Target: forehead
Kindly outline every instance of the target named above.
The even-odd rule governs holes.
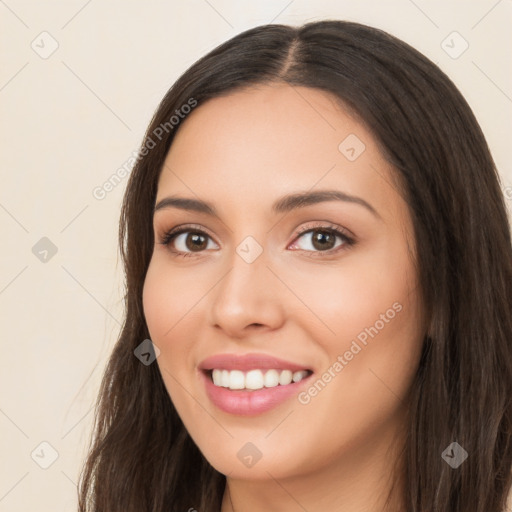
[[[192,111],[180,126],[165,161],[159,181],[157,201],[166,195],[173,193],[193,195],[223,203],[239,204],[245,208],[273,202],[274,198],[291,192],[310,190],[314,188],[335,188],[350,194],[363,195],[368,201],[386,206],[399,198],[393,198],[392,169],[380,153],[374,139],[368,130],[348,113],[334,97],[320,90],[283,84],[252,87],[209,100]]]

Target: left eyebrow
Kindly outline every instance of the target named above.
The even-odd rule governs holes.
[[[272,206],[272,211],[276,214],[286,213],[295,209],[302,208],[323,202],[334,201],[340,201],[352,203],[362,206],[372,213],[376,217],[381,218],[380,214],[376,211],[374,207],[362,198],[348,194],[344,192],[336,190],[320,190],[320,191],[296,193],[283,196],[276,201]],[[210,203],[199,199],[171,196],[162,199],[155,205],[153,213],[166,208],[175,208],[202,213],[221,219],[214,206]]]
[[[375,216],[381,218],[379,214],[372,205],[360,197],[354,196],[338,190],[320,190],[318,191],[292,194],[283,197],[279,199],[273,204],[272,209],[276,214],[288,212],[294,209],[301,208],[314,204],[330,201],[340,201],[347,202],[363,206]]]

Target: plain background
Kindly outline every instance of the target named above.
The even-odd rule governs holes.
[[[127,178],[99,200],[93,194],[129,159],[138,148],[153,111],[169,87],[188,66],[217,45],[245,29],[270,22],[298,25],[306,21],[332,18],[356,21],[379,27],[408,42],[440,66],[457,85],[473,109],[485,133],[502,178],[509,211],[512,203],[512,167],[508,157],[512,124],[512,2],[508,0],[451,1],[413,0],[380,1],[286,0],[252,2],[248,0],[132,1],[72,0],[67,2],[0,0],[0,116],[1,177],[0,200],[0,224],[3,238],[0,273],[0,307],[3,333],[0,381],[0,511],[16,512],[55,512],[76,510],[76,483],[93,419],[92,409],[103,369],[122,322],[123,275],[118,256],[117,235],[120,205]]]

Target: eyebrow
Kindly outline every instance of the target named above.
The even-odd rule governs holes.
[[[375,217],[382,218],[372,205],[360,197],[354,196],[338,190],[318,190],[320,191],[295,193],[284,196],[278,199],[272,206],[272,212],[275,214],[286,213],[296,209],[306,207],[315,204],[331,201],[339,201],[351,203],[362,206],[372,213]],[[169,196],[161,200],[155,205],[153,213],[166,208],[176,208],[205,214],[220,218],[219,214],[213,205],[209,202],[198,199],[175,196]]]

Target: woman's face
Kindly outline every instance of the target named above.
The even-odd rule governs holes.
[[[383,457],[404,417],[404,403],[418,364],[425,331],[414,260],[416,250],[408,207],[393,185],[392,168],[382,157],[371,134],[337,105],[329,95],[314,89],[284,85],[264,85],[216,98],[196,108],[183,122],[170,149],[159,180],[154,218],[155,245],[143,292],[144,311],[152,341],[161,350],[157,362],[170,397],[193,440],[214,468],[230,477],[247,479],[290,478],[344,466],[353,469],[375,457]],[[162,243],[167,233],[178,228],[181,233]]]

